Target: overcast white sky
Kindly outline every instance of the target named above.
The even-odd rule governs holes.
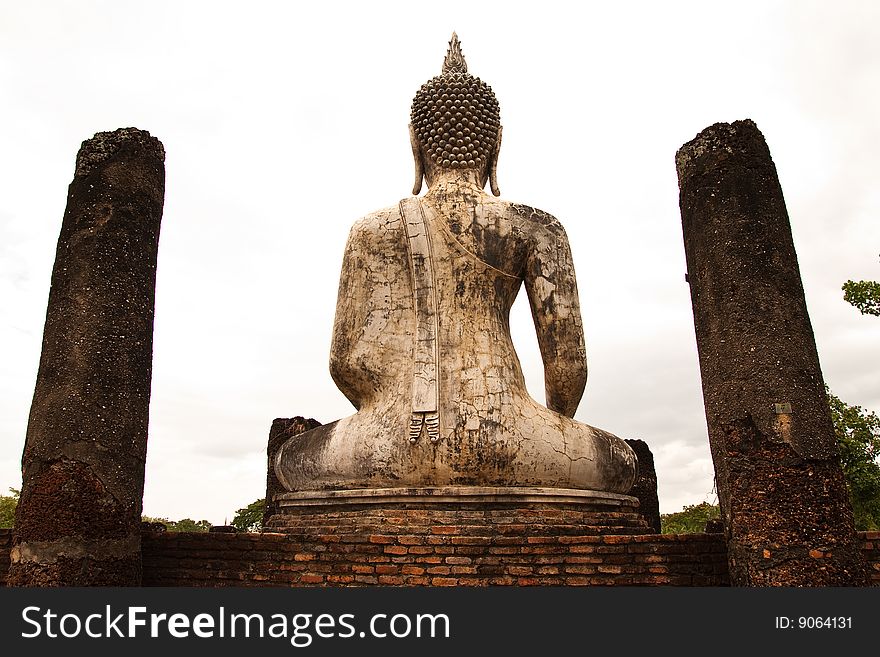
[[[328,375],[327,362],[342,251],[350,224],[365,213],[394,204],[411,191],[412,167],[406,127],[411,99],[420,85],[439,72],[450,34],[457,30],[471,72],[491,84],[500,101],[504,136],[498,175],[503,198],[537,206],[557,216],[567,229],[577,269],[591,376],[577,418],[626,438],[646,439],[655,455],[662,512],[715,498],[681,233],[674,155],[679,147],[713,122],[752,118],[767,137],[784,189],[825,379],[843,400],[880,411],[880,320],[863,316],[842,301],[840,285],[849,278],[880,279],[880,37],[880,3],[867,2],[430,2],[27,2],[0,0],[0,491],[20,485],[20,459],[37,368],[55,247],[78,147],[96,132],[131,126],[147,130],[165,144],[167,181],[158,270],[152,401],[144,512],[149,515],[223,522],[264,493],[268,431],[273,418],[303,415],[326,423],[353,412]],[[543,402],[542,370],[524,294],[515,307],[513,334],[533,396]]]

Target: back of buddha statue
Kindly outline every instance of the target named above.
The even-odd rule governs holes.
[[[566,234],[554,216],[528,206],[500,200],[495,171],[502,133],[497,102],[489,86],[469,74],[454,34],[441,74],[422,86],[413,102],[410,131],[416,174],[414,196],[363,218],[351,229],[342,267],[330,362],[333,379],[359,412],[313,430],[288,443],[279,455],[276,471],[289,490],[309,485],[319,488],[464,485],[537,486],[624,491],[635,476],[635,455],[619,438],[573,419],[586,382],[586,354],[573,264]],[[522,286],[528,296],[544,366],[546,407],[529,396],[510,334],[509,312]],[[418,197],[424,179],[429,192]],[[488,182],[494,197],[483,191]]]

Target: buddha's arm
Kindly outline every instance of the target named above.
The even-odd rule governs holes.
[[[330,356],[330,373],[337,386],[359,411],[366,391],[362,389],[363,376],[356,362],[357,340],[365,320],[365,304],[361,292],[364,288],[364,280],[365,270],[360,259],[364,247],[357,223],[351,231],[346,245],[340,277]]]
[[[560,223],[548,215],[543,215],[542,225],[536,228],[531,251],[526,265],[525,282],[544,366],[546,399],[547,407],[565,416],[573,417],[584,391],[587,375],[586,352],[573,263],[567,237]]]

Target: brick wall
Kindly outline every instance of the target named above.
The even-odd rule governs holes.
[[[723,541],[720,535],[559,536],[555,537],[518,535],[489,537],[455,535],[453,527],[436,527],[441,533],[426,535],[318,535],[306,538],[287,534],[158,534],[144,538],[145,586],[310,586],[421,585],[444,586],[529,585],[667,585],[698,586],[725,585],[727,567]]]
[[[144,580],[145,586],[338,586],[395,585],[474,586],[497,585],[622,585],[723,586],[728,584],[725,546],[720,534],[605,536],[508,536],[482,537],[455,535],[446,528],[436,535],[391,536],[379,534],[360,536],[323,535],[310,537],[276,534],[168,533],[143,536]],[[861,532],[860,537],[872,567],[874,583],[880,586],[880,532]],[[0,580],[4,582],[12,531],[0,529]]]

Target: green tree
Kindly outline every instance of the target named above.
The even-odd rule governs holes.
[[[844,292],[844,300],[858,309],[862,314],[880,316],[880,282],[874,281],[855,281],[849,280],[843,285],[842,289]]]
[[[686,505],[681,512],[661,515],[661,534],[690,534],[703,532],[708,520],[719,518],[720,514],[719,506],[703,502],[696,505]]]
[[[12,488],[8,488],[12,496],[0,496],[0,528],[12,528],[14,523],[14,517],[20,494],[20,491]]]
[[[245,532],[258,532],[262,527],[263,516],[265,509],[265,499],[262,498],[257,500],[245,507],[238,510],[231,524],[233,526],[240,531]]]
[[[189,518],[176,521],[171,521],[168,525],[168,531],[173,532],[208,532],[212,525],[208,520],[202,520],[196,521]]]
[[[855,518],[856,528],[860,530],[875,530],[880,529],[880,457],[880,419],[875,413],[866,411],[858,406],[850,406],[829,392],[828,397],[842,465]]]
[[[842,287],[844,294],[844,300],[858,309],[862,314],[880,316],[880,282],[876,281],[856,281],[848,280]]]
[[[142,522],[157,523],[164,524],[169,532],[208,532],[212,525],[209,521],[205,520],[196,521],[188,518],[176,521],[172,521],[166,518],[159,518],[142,516]]]

